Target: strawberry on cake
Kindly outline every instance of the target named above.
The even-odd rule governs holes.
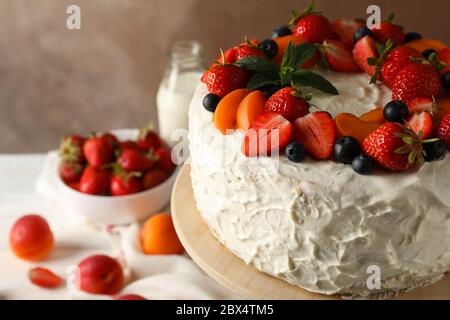
[[[225,51],[205,73],[192,101],[189,113],[192,186],[199,211],[215,237],[240,258],[258,269],[302,288],[318,293],[357,296],[397,293],[432,284],[450,270],[450,157],[446,154],[450,144],[450,86],[450,49],[440,41],[422,38],[418,33],[404,33],[403,28],[393,23],[391,16],[376,29],[366,27],[364,21],[341,19],[331,22],[312,6],[301,13],[295,13],[290,25],[275,29],[271,39],[246,41]],[[374,269],[379,271],[379,286],[367,286],[368,279]]]

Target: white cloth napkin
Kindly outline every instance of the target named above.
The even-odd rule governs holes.
[[[142,252],[139,240],[140,225],[136,224],[124,227],[108,228],[94,225],[81,215],[77,215],[69,210],[63,210],[57,219],[53,214],[53,219],[69,220],[73,227],[70,232],[75,234],[82,225],[84,230],[79,239],[81,252],[91,236],[94,240],[99,234],[107,235],[111,248],[111,255],[117,257],[124,267],[126,279],[126,285],[120,294],[138,294],[148,299],[237,299],[241,298],[223,287],[199,269],[197,265],[186,255],[147,255]],[[59,208],[64,208],[64,204],[59,201],[58,190],[55,184],[55,170],[57,170],[58,158],[57,152],[53,151],[48,154],[44,165],[36,183],[37,192],[50,201],[59,203]],[[93,295],[77,290],[73,284],[73,277],[69,277],[67,288],[69,299],[111,299],[111,296]],[[86,257],[92,254],[92,243],[89,250],[86,254]],[[49,221],[51,225],[59,223],[55,221]],[[90,235],[86,233],[86,228],[91,231]],[[74,267],[67,264],[68,269]],[[77,244],[71,243],[72,247]]]

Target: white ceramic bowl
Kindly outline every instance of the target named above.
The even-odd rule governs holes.
[[[95,223],[111,225],[126,224],[140,221],[157,212],[166,207],[170,200],[171,190],[180,166],[178,166],[175,172],[163,183],[151,189],[135,194],[115,197],[111,196],[102,196],[90,195],[79,192],[67,186],[61,179],[57,171],[59,166],[55,166],[56,182],[63,203],[69,206],[75,212],[83,215]],[[130,139],[135,140],[138,134],[137,130],[118,130],[112,132],[122,141]]]

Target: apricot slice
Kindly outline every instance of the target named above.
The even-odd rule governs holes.
[[[149,218],[145,223],[140,234],[141,245],[144,253],[148,254],[167,255],[183,253],[184,249],[176,233],[171,216],[169,214],[159,213]]]
[[[274,57],[273,62],[278,63],[276,64],[281,64],[285,51],[289,43],[293,41],[293,44],[298,45],[306,42],[301,36],[295,35],[290,35],[273,39],[277,43],[278,47],[278,51],[276,56]],[[316,65],[320,57],[317,49],[313,56],[302,64],[299,68],[306,69],[311,68]]]
[[[359,119],[365,122],[378,123],[384,123],[385,121],[383,113],[383,109],[378,107],[370,111],[359,116]]]
[[[238,109],[241,102],[247,95],[250,92],[246,89],[238,89],[231,92],[224,97],[219,103],[214,114],[214,123],[217,129],[223,133],[221,134],[226,134],[227,130],[236,128],[237,114]]]
[[[446,44],[438,40],[432,39],[418,39],[405,44],[419,51],[420,52],[422,52],[428,49],[433,49],[437,51],[439,51],[443,49],[448,47]]]
[[[237,128],[241,129],[246,130],[248,129],[252,121],[258,117],[264,110],[264,107],[266,102],[266,98],[262,92],[257,90],[250,93],[242,100],[239,106],[237,113]]]
[[[436,117],[437,121],[440,121],[445,115],[450,113],[450,95],[445,95],[445,96],[437,101],[437,106]]]
[[[368,135],[380,127],[381,125],[380,123],[376,123],[366,122],[361,120],[353,114],[347,113],[341,113],[336,116],[335,121],[337,132],[337,136],[350,136],[354,138],[361,144]]]

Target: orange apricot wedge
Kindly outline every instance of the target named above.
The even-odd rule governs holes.
[[[276,64],[281,64],[285,51],[289,43],[293,42],[294,45],[298,45],[306,42],[301,36],[295,35],[290,35],[273,39],[277,43],[278,47],[278,51],[276,56],[274,57],[273,62],[278,63]],[[320,58],[318,51],[316,50],[312,57],[304,62],[301,66],[302,69],[306,69],[311,68],[316,65]]]
[[[374,109],[359,116],[359,119],[365,122],[376,123],[382,123],[386,122],[384,118],[383,111],[383,109],[378,107]]]
[[[248,94],[241,102],[237,111],[237,128],[241,129],[246,130],[250,127],[251,122],[259,116],[264,110],[266,99],[264,95],[261,91],[257,90]]]
[[[237,116],[237,112],[240,104],[249,92],[247,89],[238,89],[231,92],[221,99],[215,111],[214,116],[214,123],[216,128],[224,134],[226,134],[228,130],[236,128]]]
[[[361,144],[367,136],[380,127],[381,125],[380,123],[376,123],[366,122],[361,120],[353,114],[347,113],[341,113],[336,116],[335,121],[336,128],[337,132],[337,136],[350,136],[354,138]]]
[[[420,52],[422,52],[428,49],[433,49],[437,51],[439,51],[443,49],[448,47],[446,44],[438,40],[432,39],[418,39],[405,44],[419,51]]]

